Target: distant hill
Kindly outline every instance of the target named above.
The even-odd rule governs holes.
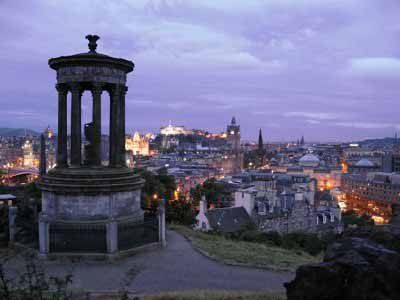
[[[37,132],[30,129],[18,128],[0,128],[0,136],[6,137],[19,136],[31,135],[32,136],[38,136],[41,134]]]

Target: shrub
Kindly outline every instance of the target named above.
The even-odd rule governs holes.
[[[303,233],[298,232],[296,233],[290,233],[283,236],[282,241],[282,246],[287,249],[301,249],[308,253],[312,255],[317,255],[325,249],[326,245],[324,241],[320,239],[317,235],[313,234]]]
[[[266,238],[274,245],[279,246],[283,245],[282,244],[282,236],[276,231],[272,231],[265,233]]]
[[[350,226],[351,225],[355,225],[359,227],[368,226],[374,226],[374,222],[370,215],[365,214],[358,216],[356,212],[354,210],[350,210],[348,211],[343,213],[342,217],[342,221],[345,227],[346,228]]]
[[[192,203],[181,201],[174,201],[167,204],[166,209],[166,218],[167,222],[172,223],[176,223],[184,225],[193,225],[195,222],[195,212],[191,204]]]
[[[268,238],[265,233],[254,230],[246,230],[241,233],[239,239],[243,241],[254,242],[263,243],[269,241]]]

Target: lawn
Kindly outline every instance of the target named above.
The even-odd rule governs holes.
[[[257,291],[259,292],[251,291],[236,291],[214,290],[188,290],[190,291],[185,291],[163,292],[154,294],[138,295],[134,293],[115,292],[95,293],[88,294],[86,299],[99,300],[105,300],[103,299],[112,300],[132,299],[151,300],[251,300],[286,300],[286,296],[284,292],[275,293],[277,292]],[[80,299],[84,299],[83,295]]]
[[[286,299],[285,294],[280,294],[268,292],[255,292],[221,291],[199,290],[197,291],[169,292],[152,295],[147,295],[142,298],[145,300],[246,300],[250,299],[255,300],[281,300]]]
[[[193,247],[211,258],[228,264],[262,268],[279,271],[289,271],[293,272],[301,265],[321,261],[321,256],[312,256],[300,250],[291,250],[269,245],[265,243],[246,242],[229,239],[219,235],[195,231],[188,227],[177,225],[169,225],[169,229],[174,230],[182,234],[191,241]]]

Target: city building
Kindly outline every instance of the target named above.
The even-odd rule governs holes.
[[[344,205],[346,210],[352,209],[361,214],[365,213],[371,215],[375,222],[380,223],[387,223],[391,214],[391,205],[400,203],[400,174],[377,172],[373,173],[365,174],[343,174],[341,188],[344,194]]]
[[[127,136],[125,140],[125,146],[127,151],[131,151],[133,155],[138,155],[147,156],[150,154],[149,147],[149,140],[148,136],[144,135],[140,135],[140,133],[139,132],[135,132],[132,136]]]
[[[227,131],[226,129],[227,137],[227,142],[231,149],[231,150],[235,151],[239,151],[240,149],[240,125],[236,124],[236,118],[234,117],[233,116],[231,122],[227,127]]]
[[[193,131],[191,130],[186,129],[184,126],[173,126],[170,121],[168,126],[161,127],[160,130],[160,134],[163,135],[167,136],[174,135],[188,135],[193,133]]]

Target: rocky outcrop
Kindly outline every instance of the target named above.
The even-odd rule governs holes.
[[[363,300],[379,300],[400,299],[400,253],[394,249],[389,249],[386,245],[370,239],[368,234],[364,232],[363,237],[350,236],[346,236],[329,246],[322,263],[302,266],[297,270],[295,279],[291,282],[285,284],[288,300],[327,300],[340,299]],[[385,228],[386,233],[389,238],[397,236],[397,234],[392,234],[392,229],[397,231],[389,226]],[[387,238],[385,242],[387,245]]]

